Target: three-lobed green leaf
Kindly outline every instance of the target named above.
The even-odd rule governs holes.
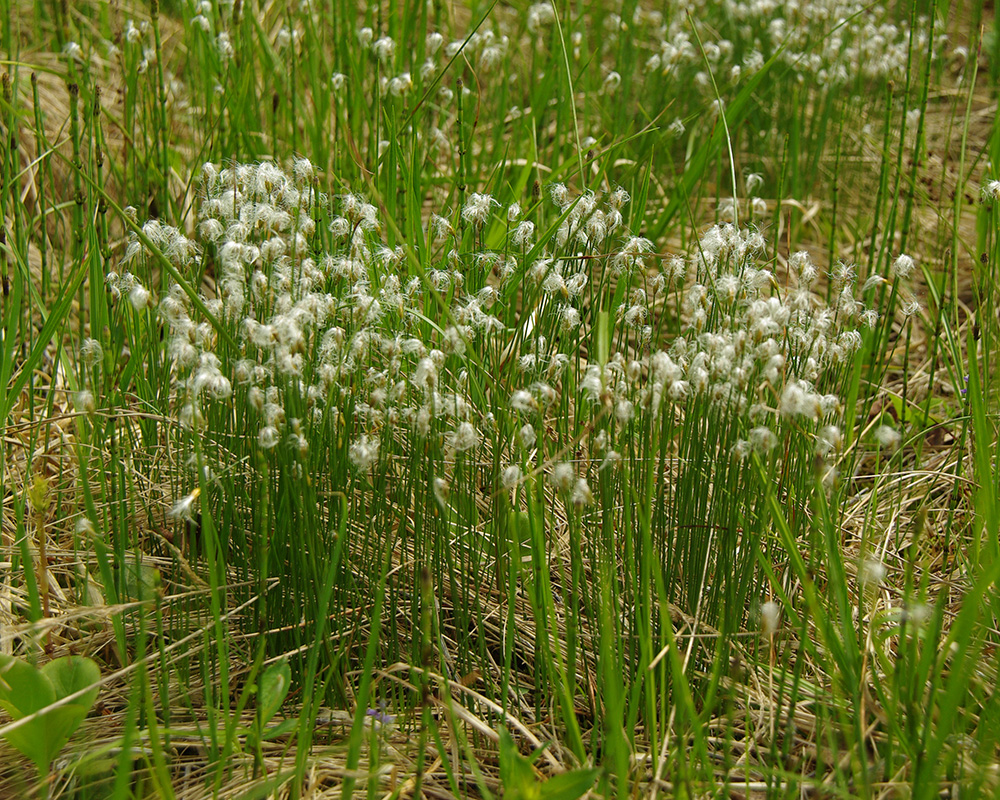
[[[42,776],[46,774],[52,761],[82,721],[96,700],[99,690],[96,684],[100,681],[100,669],[93,660],[80,656],[67,656],[48,662],[40,669],[12,656],[0,655],[0,706],[16,721],[38,713],[34,718],[19,727],[4,733],[4,737],[17,749],[34,762]],[[49,706],[88,687],[92,687],[72,702],[47,711]]]

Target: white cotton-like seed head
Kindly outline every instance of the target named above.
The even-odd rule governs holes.
[[[678,379],[670,383],[667,388],[668,396],[671,400],[678,401],[687,397],[691,389],[689,382],[685,380]]]
[[[560,314],[560,326],[563,331],[570,332],[577,330],[581,323],[581,318],[579,312],[572,306],[567,305],[562,307]]]
[[[533,222],[529,220],[524,220],[517,225],[512,234],[512,243],[517,247],[521,249],[528,249],[532,245],[534,237],[535,227]]]
[[[807,383],[793,379],[787,383],[782,393],[779,408],[781,415],[787,417],[801,416],[815,420],[819,418],[821,413],[820,398],[811,389]]]
[[[430,433],[432,418],[431,410],[428,405],[424,405],[418,411],[415,418],[415,429],[418,435],[422,438],[427,437]]]
[[[431,392],[437,389],[438,369],[433,360],[425,357],[420,360],[414,373],[412,381],[415,386],[426,392]]]
[[[247,398],[249,405],[259,413],[262,413],[265,406],[265,393],[257,386],[252,386],[248,391]]]
[[[625,189],[619,186],[608,195],[608,204],[612,209],[620,211],[622,207],[630,201],[630,195]]]
[[[273,426],[268,425],[262,428],[258,437],[258,442],[261,448],[266,450],[274,448],[278,444],[280,437],[278,430]]]
[[[780,622],[780,608],[776,602],[772,601],[767,601],[761,605],[761,626],[764,634],[770,636],[774,634],[778,629]]]
[[[580,387],[591,400],[595,401],[599,400],[604,387],[600,368],[596,365],[591,364],[588,368],[586,373],[583,379],[580,383]]]
[[[74,396],[74,407],[78,413],[93,414],[96,410],[96,405],[94,396],[92,392],[88,390],[79,390]]]
[[[247,359],[240,359],[235,365],[233,375],[238,385],[249,385],[252,380],[252,371],[255,364]]]
[[[432,491],[436,501],[443,511],[447,507],[447,503],[450,492],[450,487],[446,479],[440,476],[436,476],[432,482]]]
[[[737,214],[737,204],[735,198],[724,198],[719,201],[718,210],[720,216],[724,221],[732,223],[735,219]]]
[[[401,97],[413,88],[413,81],[410,72],[405,72],[389,81],[389,93],[396,97]]]
[[[565,287],[567,294],[571,297],[577,297],[581,295],[587,284],[589,279],[587,274],[583,272],[579,272],[572,275],[565,283]]]
[[[635,412],[634,404],[630,401],[626,399],[620,399],[615,407],[615,417],[620,425],[625,426],[633,419]]]
[[[432,233],[435,240],[441,240],[454,235],[455,231],[448,219],[436,214],[431,216],[430,225]]]
[[[893,263],[890,268],[889,272],[890,278],[904,280],[912,273],[915,266],[914,260],[909,255],[901,254]]]
[[[859,315],[858,319],[861,324],[870,329],[874,328],[878,324],[879,318],[879,314],[877,310],[873,309],[864,309]]]
[[[593,503],[594,497],[588,483],[585,478],[578,478],[574,485],[571,500],[572,503],[578,510]]]
[[[851,264],[841,261],[836,264],[832,271],[832,279],[835,285],[839,288],[849,284],[853,284],[856,279],[856,268]]]
[[[554,465],[550,474],[549,479],[552,485],[560,492],[568,492],[572,487],[576,477],[572,464],[565,462],[559,462]]]
[[[601,465],[598,471],[604,471],[608,469],[615,469],[620,463],[622,459],[621,454],[614,450],[608,450],[606,453]]]
[[[710,377],[708,370],[700,366],[696,366],[689,370],[688,377],[690,386],[693,391],[697,393],[702,393],[706,391],[709,385]]]
[[[521,469],[515,465],[511,465],[504,468],[501,478],[501,484],[504,489],[508,491],[514,490],[521,481],[523,476]]]
[[[876,587],[882,584],[886,575],[886,569],[883,563],[878,559],[873,557],[869,557],[864,559],[860,566],[858,575],[861,585],[865,587]]]
[[[547,275],[542,283],[542,290],[547,294],[556,294],[567,295],[566,285],[562,276],[556,271],[552,269]]]
[[[878,274],[872,274],[865,282],[862,287],[862,293],[868,292],[870,290],[886,283],[885,278]]]
[[[499,202],[487,194],[477,193],[473,193],[465,205],[462,210],[462,219],[476,227],[481,227],[488,220],[492,206],[498,206]]]
[[[478,432],[471,422],[462,422],[455,431],[450,434],[448,438],[448,443],[456,452],[465,452],[478,446],[480,438]]]
[[[525,412],[538,411],[538,403],[532,394],[526,390],[518,390],[513,393],[511,400],[511,407],[516,411]]]
[[[522,447],[526,450],[533,448],[536,442],[536,433],[534,427],[530,424],[526,424],[518,431],[518,438]]]
[[[273,400],[265,403],[263,412],[267,426],[279,427],[284,426],[286,419],[285,411],[283,406],[277,402]],[[277,387],[268,387],[272,389]]]
[[[555,183],[550,186],[550,195],[554,203],[562,209],[564,209],[570,202],[569,192],[566,186],[561,183]]]
[[[636,384],[640,378],[642,373],[642,363],[636,360],[632,360],[627,364],[625,372],[626,378],[630,384]]]
[[[837,301],[838,310],[849,317],[854,315],[858,309],[858,304],[849,288],[845,287],[841,292]]]
[[[734,458],[741,461],[747,458],[753,450],[751,443],[747,440],[739,438],[733,446],[731,452]]]
[[[85,516],[81,516],[77,520],[74,527],[76,534],[83,537],[91,537],[96,535],[97,530],[94,524],[90,518]]]
[[[147,289],[137,282],[133,287],[129,293],[129,300],[134,309],[139,312],[146,310],[150,306],[152,297],[151,293]]]
[[[440,33],[435,31],[427,35],[425,43],[426,52],[430,55],[436,54],[444,44],[444,36]]]
[[[461,356],[466,352],[466,341],[471,338],[471,331],[464,326],[450,326],[445,330],[443,340],[443,346],[448,353],[452,353]]]
[[[346,218],[342,216],[336,216],[330,223],[328,227],[329,231],[336,239],[340,239],[349,235],[352,229],[350,221]]]
[[[207,392],[212,399],[219,401],[227,399],[232,396],[232,389],[231,382],[224,376],[220,374],[215,374],[209,380],[206,385]]]
[[[887,425],[881,425],[874,430],[873,435],[880,447],[891,450],[897,449],[901,442],[901,435],[899,432]]]
[[[360,472],[367,472],[377,463],[379,454],[379,444],[378,440],[371,440],[367,435],[362,434],[359,439],[350,445],[348,453],[348,457],[352,465]]]
[[[551,357],[549,365],[546,371],[546,379],[553,380],[561,375],[568,365],[570,360],[568,355],[564,353],[556,353]]]
[[[205,423],[205,419],[203,415],[199,404],[195,402],[189,402],[184,405],[179,414],[178,419],[181,426],[186,429],[193,430],[201,429]]]
[[[760,426],[751,430],[749,436],[749,441],[752,447],[758,452],[763,453],[767,453],[774,449],[778,442],[777,436],[768,428]]]
[[[831,452],[840,451],[843,443],[843,436],[841,431],[837,426],[829,425],[822,428],[817,436],[816,447],[817,454],[823,457],[827,457]]]
[[[168,517],[178,520],[189,522],[193,522],[195,513],[198,509],[198,499],[200,495],[200,489],[195,488],[192,492],[176,501],[173,505],[168,513]]]
[[[647,314],[647,310],[645,305],[633,305],[628,307],[623,316],[624,322],[626,326],[634,329],[639,328],[644,324]]]
[[[84,365],[91,367],[97,366],[103,363],[104,357],[103,347],[101,346],[100,342],[92,338],[86,338],[81,346],[80,353],[80,358]]]
[[[981,198],[983,203],[991,203],[1000,200],[1000,180],[990,180],[981,188]]]

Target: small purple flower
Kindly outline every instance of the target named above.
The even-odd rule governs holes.
[[[381,709],[368,708],[366,712],[367,716],[371,717],[382,725],[389,725],[395,722],[395,716],[384,712],[384,705]]]

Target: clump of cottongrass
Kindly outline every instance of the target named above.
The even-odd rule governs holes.
[[[804,253],[790,257],[791,286],[781,287],[771,272],[761,232],[725,224],[710,228],[689,254],[657,255],[655,243],[628,230],[623,213],[630,196],[623,189],[574,196],[564,185],[552,185],[550,195],[562,220],[548,240],[538,241],[547,224],[528,221],[518,204],[473,191],[457,216],[477,233],[491,225],[506,226],[510,252],[463,251],[469,244],[451,225],[456,210],[442,209],[427,222],[437,261],[424,280],[410,278],[404,252],[382,241],[378,207],[353,192],[331,198],[317,191],[312,165],[300,159],[285,170],[272,163],[204,167],[199,241],[191,241],[162,223],[147,224],[148,236],[191,270],[210,252],[217,269],[216,294],[202,298],[236,345],[220,349],[221,335],[177,286],[167,286],[154,310],[164,326],[181,423],[189,432],[202,432],[214,414],[234,415],[243,445],[288,470],[299,481],[316,449],[312,435],[344,443],[350,473],[365,475],[416,446],[459,463],[482,448],[504,448],[499,458],[512,464],[496,477],[503,490],[515,493],[527,469],[541,469],[553,494],[578,513],[595,503],[590,468],[566,460],[535,465],[554,417],[569,412],[593,431],[589,448],[597,474],[614,480],[647,425],[666,416],[685,422],[686,435],[701,435],[715,456],[778,459],[804,449],[829,463],[824,476],[833,481],[832,463],[842,449],[843,409],[834,378],[858,351],[871,297],[859,292],[851,264],[835,270],[835,306],[827,308],[813,292],[819,272]],[[612,273],[623,289],[611,341],[619,343],[601,364],[582,350],[594,318],[586,303]],[[470,390],[481,369],[471,358],[493,348],[521,381],[495,419]],[[139,244],[108,283],[131,298],[149,255]],[[496,314],[510,301],[513,293],[535,291],[539,300],[515,335]],[[449,313],[425,331],[427,287],[450,295]],[[679,331],[664,340],[654,334],[664,302],[680,310]],[[734,421],[723,438],[699,421],[708,408]],[[315,221],[328,213],[327,247],[320,247]],[[431,487],[439,503],[447,499],[448,479]],[[906,261],[895,267],[894,279],[906,283]]]

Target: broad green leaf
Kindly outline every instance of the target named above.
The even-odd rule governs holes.
[[[87,713],[88,707],[71,704],[67,704],[42,713],[30,722],[4,735],[8,742],[31,760],[36,766],[41,777],[46,775],[52,761],[69,739]]]
[[[40,671],[51,683],[57,698],[63,698],[82,690],[91,687],[85,694],[75,701],[76,704],[84,707],[86,713],[96,700],[99,690],[97,684],[101,677],[99,666],[92,660],[82,656],[66,656],[46,663]]]
[[[585,794],[593,785],[599,773],[598,769],[578,769],[555,776],[541,785],[541,797],[545,800],[577,800]]]
[[[291,681],[291,672],[287,661],[283,660],[270,666],[264,673],[260,680],[260,686],[258,696],[259,716],[259,722],[262,726],[267,723],[279,709],[287,694]]]
[[[95,685],[75,702],[45,711],[47,707],[59,700],[95,684],[100,680],[100,671],[96,663],[86,657],[70,656],[57,659],[38,669],[19,659],[8,656],[0,656],[0,707],[7,711],[15,721],[39,712],[38,716],[25,724],[4,734],[9,743],[34,762],[41,775],[46,774],[53,759],[79,725],[95,701],[99,690]]]
[[[56,699],[55,691],[50,681],[36,668],[20,659],[5,655],[0,655],[0,706],[7,710],[15,721],[52,704]]]

